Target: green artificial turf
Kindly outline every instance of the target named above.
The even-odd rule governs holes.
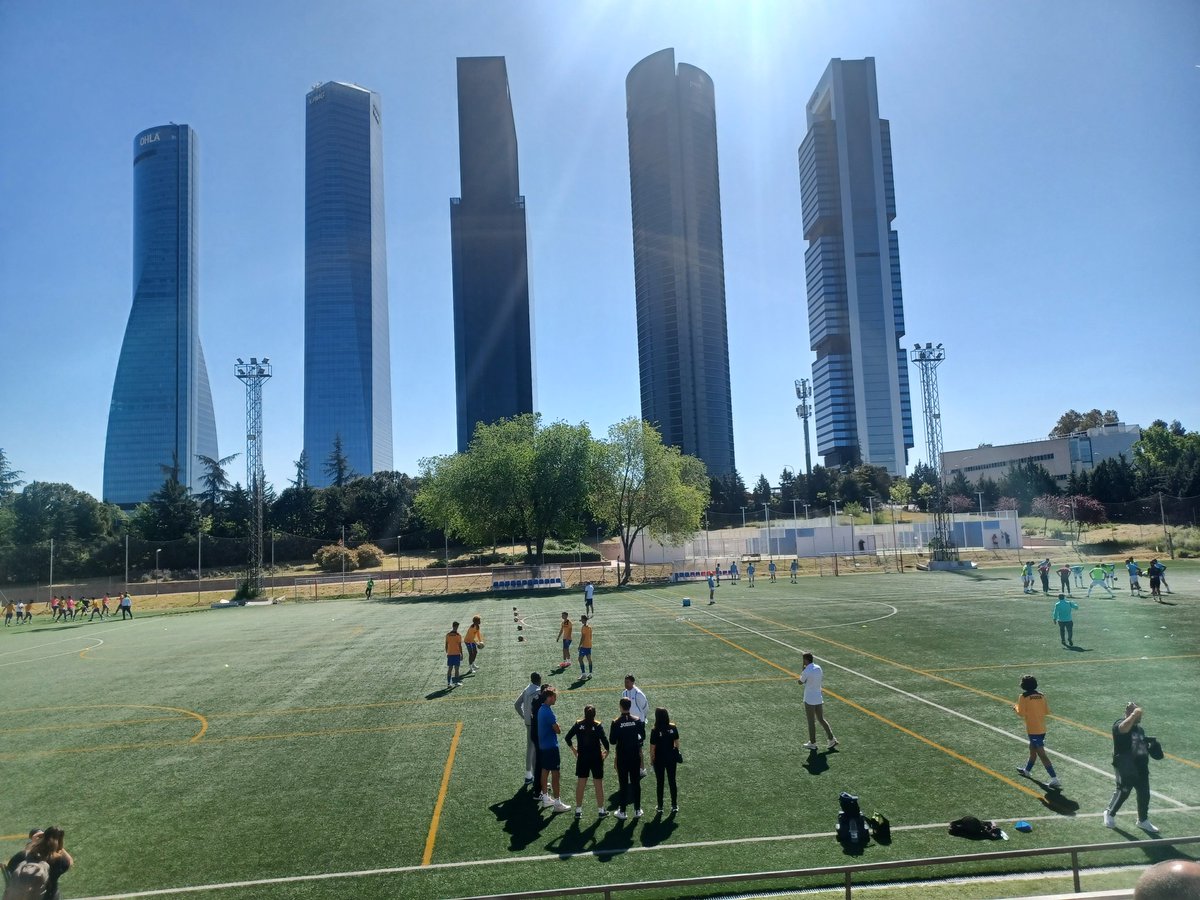
[[[609,590],[596,595],[594,680],[579,681],[577,668],[549,675],[561,654],[555,639],[560,612],[583,613],[581,594],[499,595],[431,601],[342,601],[151,616],[128,622],[23,626],[0,633],[6,703],[0,709],[0,753],[4,775],[0,849],[10,854],[33,825],[63,825],[76,866],[61,883],[67,896],[80,897],[332,873],[369,873],[353,877],[236,886],[202,895],[272,898],[394,897],[429,898],[806,867],[1129,839],[1130,850],[1083,856],[1084,865],[1144,864],[1163,855],[1139,849],[1132,797],[1110,832],[1098,817],[1112,791],[1110,727],[1129,698],[1145,704],[1145,726],[1173,757],[1152,764],[1152,818],[1168,837],[1200,833],[1200,738],[1194,688],[1200,665],[1196,569],[1172,565],[1173,606],[1128,598],[1079,600],[1074,651],[1061,647],[1046,597],[1022,595],[1016,570],[811,578],[721,585],[713,607],[702,584]],[[589,786],[582,819],[539,811],[524,785],[524,732],[511,704],[536,669],[560,688],[556,711],[565,729],[592,702],[605,720],[615,715],[624,673],[635,672],[653,707],[666,706],[681,732],[680,815],[654,817],[654,776],[642,782],[645,819],[598,820]],[[1024,673],[1036,674],[1053,710],[1047,742],[1065,785],[1052,794],[1014,771],[1026,758],[1022,724],[1011,708]],[[826,670],[826,713],[842,744],[834,751],[808,754],[798,675],[801,649],[811,649]],[[893,842],[848,857],[832,837],[841,790],[859,794],[865,812],[882,811],[893,823]],[[478,612],[487,640],[480,671],[446,693],[443,636],[453,618],[466,624]],[[861,875],[858,882],[1063,868],[1065,856]],[[965,814],[1001,821],[1011,840],[983,845],[947,836],[945,823]],[[573,760],[564,750],[564,795],[574,803]],[[713,886],[683,893],[713,897],[732,890]],[[822,882],[755,882],[760,890]],[[1010,827],[1017,818],[1034,822],[1030,835]],[[682,896],[676,889],[641,896]]]

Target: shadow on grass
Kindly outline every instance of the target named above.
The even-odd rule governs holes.
[[[425,695],[425,699],[428,700],[440,699],[452,693],[453,689],[449,687],[445,687],[429,693]]]
[[[653,819],[643,827],[641,837],[643,845],[649,847],[657,846],[669,838],[678,826],[675,814],[668,814],[664,819],[660,814],[656,814]]]
[[[974,569],[948,569],[943,572],[967,578],[976,581],[1006,581],[1013,580],[1013,576],[992,574],[985,574],[984,570]]]
[[[1064,648],[1072,652],[1084,653],[1089,652],[1093,652],[1092,648],[1084,648],[1080,646],[1076,645],[1072,645]]]
[[[809,750],[807,759],[802,766],[812,775],[819,775],[830,769],[827,757],[832,751],[827,751],[822,753],[815,750]]]
[[[1048,789],[1046,795],[1042,799],[1042,803],[1047,809],[1056,814],[1067,817],[1075,817],[1080,807],[1079,803],[1066,797],[1059,789]]]
[[[546,845],[547,850],[564,858],[584,852],[589,852],[593,849],[598,828],[603,819],[596,817],[584,828],[581,819],[575,817],[571,814],[572,820],[566,832]]]
[[[510,798],[493,804],[488,807],[502,825],[504,832],[510,835],[510,850],[515,851],[523,850],[536,840],[549,822],[550,817],[542,817],[541,808],[532,789],[521,788]]]

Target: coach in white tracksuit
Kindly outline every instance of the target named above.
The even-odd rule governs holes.
[[[638,719],[645,725],[648,718],[648,699],[642,690],[635,685],[635,677],[631,674],[627,674],[624,681],[625,689],[622,694],[622,698],[628,698],[631,702],[631,715]],[[644,753],[639,749],[640,759],[640,776],[645,777]]]
[[[533,782],[537,765],[537,746],[533,738],[531,729],[533,700],[541,690],[541,678],[538,672],[533,672],[530,677],[530,683],[515,700],[514,707],[517,713],[524,720],[527,743],[526,768],[525,780],[527,784]]]

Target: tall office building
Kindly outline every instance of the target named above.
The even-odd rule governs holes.
[[[630,71],[626,84],[639,359],[642,417],[659,428],[664,441],[704,461],[711,476],[722,476],[735,470],[714,94],[712,81],[704,71],[684,63],[676,66],[673,49],[665,49],[645,58]]]
[[[189,126],[172,124],[144,130],[134,138],[133,300],[116,372],[107,427],[103,483],[104,501],[129,507],[146,500],[161,487],[168,471],[176,469],[180,482],[196,493],[203,489],[197,455],[219,457],[211,392],[199,335],[197,269],[196,135]]]
[[[458,58],[457,63],[461,197],[450,200],[453,282],[458,450],[466,451],[476,425],[534,411],[533,349],[525,204],[519,190],[517,142],[504,57]]]
[[[799,149],[799,161],[809,312],[810,344],[817,357],[812,369],[818,452],[829,467],[860,462],[883,467],[895,475],[904,475],[913,434],[906,351],[899,345],[904,329],[897,233],[890,228],[895,214],[889,122],[879,118],[874,58],[831,61],[807,106],[808,131]]]
[[[385,233],[380,95],[356,85],[328,81],[306,95],[304,443],[310,484],[317,487],[332,483],[324,467],[339,436],[351,469],[360,476],[392,469],[391,379]]]

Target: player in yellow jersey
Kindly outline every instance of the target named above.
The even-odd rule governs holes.
[[[1029,778],[1036,759],[1041,761],[1050,777],[1048,784],[1049,788],[1059,788],[1061,784],[1044,746],[1046,733],[1046,718],[1049,713],[1048,704],[1044,695],[1038,691],[1038,681],[1033,675],[1024,675],[1020,683],[1022,693],[1013,708],[1025,722],[1029,744],[1029,757],[1025,765],[1018,767],[1019,773]]]
[[[476,663],[478,652],[484,645],[484,637],[480,631],[481,618],[478,614],[472,617],[472,623],[468,628],[465,635],[465,641],[468,654],[469,672],[473,673],[479,669]]]
[[[445,635],[445,648],[447,664],[447,690],[461,684],[460,667],[462,657],[463,643],[462,635],[458,632],[459,622],[453,622],[451,630]]]
[[[562,659],[561,668],[567,668],[571,665],[570,650],[572,641],[573,627],[568,612],[562,612],[562,623],[556,639],[562,641]]]
[[[578,648],[578,657],[581,673],[581,680],[590,680],[592,676],[592,626],[588,624],[590,619],[585,614],[581,619],[580,636]],[[587,663],[587,672],[584,671],[585,659]]]

